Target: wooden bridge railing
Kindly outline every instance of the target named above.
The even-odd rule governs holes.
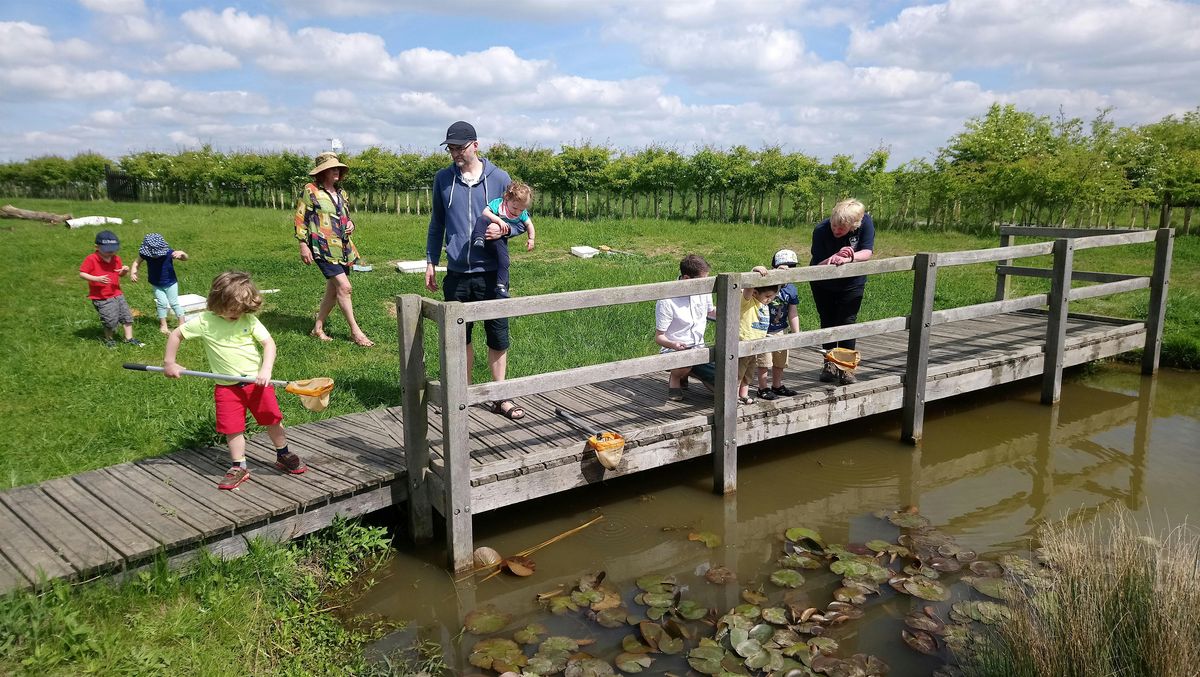
[[[434,500],[445,518],[451,568],[457,571],[471,567],[472,550],[469,406],[481,402],[527,396],[597,382],[716,362],[712,440],[714,492],[731,494],[737,487],[737,358],[905,330],[909,332],[902,410],[902,439],[915,444],[922,436],[930,329],[939,324],[1049,306],[1042,399],[1047,404],[1060,399],[1068,301],[1151,288],[1143,372],[1152,374],[1158,366],[1174,230],[1127,231],[1004,227],[1001,247],[878,259],[846,266],[816,266],[769,271],[765,276],[754,273],[722,273],[709,278],[567,292],[473,303],[443,302],[413,294],[397,297],[405,449],[410,502],[410,530],[415,541],[431,539]],[[718,318],[715,343],[711,347],[634,358],[480,384],[469,385],[465,330],[468,322],[642,302],[715,292]],[[737,340],[740,297],[744,288],[910,271],[914,271],[911,309],[907,315],[744,342]],[[932,310],[938,270],[943,267],[998,262],[996,301],[936,311]],[[1157,243],[1152,277],[1073,271],[1073,255],[1076,250],[1152,242]],[[434,495],[427,436],[427,403],[440,407],[443,464],[440,495]],[[427,380],[423,332],[426,319],[438,326],[441,380]],[[1050,292],[1007,299],[1009,277],[1018,275],[1051,278]],[[1012,260],[1053,254],[1052,269],[1014,267]],[[1060,238],[1054,241],[1013,245],[1016,235]],[[1098,283],[1090,287],[1070,288],[1075,280]]]

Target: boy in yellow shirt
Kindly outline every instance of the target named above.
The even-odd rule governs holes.
[[[175,361],[178,349],[184,338],[201,338],[211,371],[216,373],[255,378],[255,383],[218,382],[214,390],[217,432],[226,434],[232,465],[217,487],[224,490],[234,489],[250,477],[245,458],[245,441],[246,411],[251,412],[259,425],[265,426],[277,454],[276,468],[292,474],[302,474],[308,469],[296,454],[289,451],[279,408],[271,381],[276,349],[273,339],[254,314],[262,306],[262,297],[246,272],[228,271],[215,277],[207,299],[207,310],[198,317],[176,328],[169,336],[164,357],[164,375],[169,378],[179,378],[184,368]],[[262,356],[258,351],[255,341],[262,345]]]

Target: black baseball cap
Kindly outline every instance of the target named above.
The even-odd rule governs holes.
[[[477,140],[476,130],[470,123],[463,121],[456,121],[448,128],[445,141],[438,145],[463,145]]]
[[[101,252],[106,253],[112,253],[119,250],[119,238],[111,231],[105,230],[98,233],[95,238],[95,243]]]

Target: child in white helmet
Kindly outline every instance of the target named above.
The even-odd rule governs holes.
[[[758,354],[758,399],[769,400],[797,395],[796,391],[784,385],[782,381],[788,358],[788,350],[780,350],[769,353]],[[770,317],[767,333],[768,337],[788,332],[799,333],[798,292],[794,284],[788,283],[780,288],[778,293],[768,306]],[[772,269],[790,268],[798,265],[797,253],[789,249],[781,249],[774,254],[772,261]],[[765,274],[768,270],[760,266],[753,270]],[[767,372],[771,371],[770,386],[768,386]]]

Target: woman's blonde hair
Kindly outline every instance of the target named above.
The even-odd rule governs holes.
[[[831,224],[849,226],[851,230],[855,230],[859,228],[862,222],[865,212],[865,207],[859,200],[851,198],[838,202],[834,207],[831,216]]]
[[[527,204],[531,204],[533,197],[533,191],[530,186],[520,181],[513,181],[506,190],[504,194],[505,200],[519,200]]]
[[[258,311],[263,301],[260,293],[252,281],[249,273],[238,271],[227,271],[220,274],[213,280],[206,304],[208,310],[219,315],[234,314],[241,315]]]

